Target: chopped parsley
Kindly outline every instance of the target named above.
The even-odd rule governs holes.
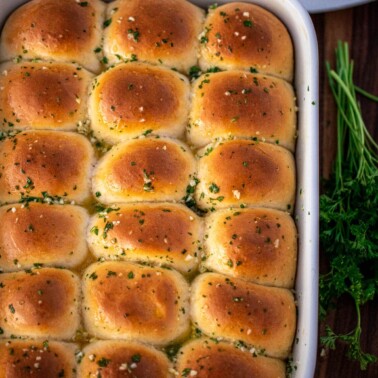
[[[141,360],[141,355],[139,354],[134,354],[136,355],[132,355],[131,360],[136,363],[140,362]]]
[[[107,367],[109,364],[111,360],[104,357],[101,358],[101,359],[97,361],[97,364],[101,367]]]
[[[140,33],[138,30],[130,29],[128,29],[128,37],[129,39],[133,39],[136,43],[137,42],[139,41]]]
[[[209,187],[210,192],[213,193],[217,193],[221,190],[220,189],[215,183],[212,183]]]
[[[103,28],[107,28],[111,24],[112,20],[111,18],[108,19],[103,22]]]

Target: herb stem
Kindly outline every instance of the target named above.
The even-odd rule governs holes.
[[[354,86],[355,91],[369,99],[373,101],[378,102],[378,96],[376,96],[355,85]]]

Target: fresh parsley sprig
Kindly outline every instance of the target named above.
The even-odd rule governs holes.
[[[337,340],[348,344],[347,356],[359,362],[362,370],[366,369],[369,363],[377,362],[377,357],[362,351],[360,340],[362,331],[361,322],[361,306],[375,297],[378,291],[378,146],[369,133],[363,120],[360,107],[356,96],[357,92],[377,102],[376,97],[355,86],[353,82],[353,62],[349,57],[348,43],[339,42],[336,51],[336,69],[332,70],[328,62],[326,66],[330,87],[337,105],[337,152],[333,177],[326,182],[324,194],[320,197],[320,238],[322,250],[329,258],[329,272],[320,276],[320,318],[324,318],[330,308],[335,306],[338,299],[343,295],[348,295],[354,300],[357,318],[356,327],[346,334],[337,334],[327,325],[325,329],[325,335],[321,336],[320,341],[326,348],[335,349]]]

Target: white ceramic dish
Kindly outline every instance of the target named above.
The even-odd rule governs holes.
[[[318,312],[318,218],[319,181],[318,158],[319,153],[318,138],[318,53],[316,35],[309,15],[300,3],[296,0],[243,0],[258,4],[273,12],[285,23],[293,39],[295,50],[295,89],[297,94],[298,114],[298,136],[296,152],[297,178],[297,192],[295,216],[299,234],[299,253],[296,284],[296,296],[298,304],[298,320],[296,338],[294,345],[293,361],[296,368],[293,373],[294,378],[313,378],[316,360]],[[29,0],[2,0],[0,4],[0,28],[10,13],[20,5]],[[214,0],[192,0],[196,4],[206,9]],[[231,1],[216,1],[221,4]]]

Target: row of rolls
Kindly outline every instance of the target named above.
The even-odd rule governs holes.
[[[242,209],[234,208],[217,211],[203,219],[183,205],[170,203],[140,204],[123,204],[100,208],[98,213],[90,217],[85,209],[71,205],[52,205],[36,203],[8,205],[0,208],[0,271],[8,273],[23,269],[30,269],[34,267],[52,266],[68,269],[78,269],[88,258],[88,246],[94,258],[101,260],[120,260],[133,261],[176,269],[190,280],[200,270],[207,269],[260,284],[291,289],[294,282],[296,259],[296,230],[292,218],[286,213],[271,209],[259,208]]]
[[[195,200],[199,209],[210,210],[232,206],[264,206],[291,212],[293,208],[295,191],[295,164],[293,156],[289,151],[276,145],[245,139],[219,141],[197,151],[196,156],[185,143],[170,138],[146,137],[131,140],[114,146],[97,161],[91,143],[83,136],[77,133],[49,131],[26,131],[4,138],[0,143],[0,203],[10,203],[32,198],[51,198],[65,202],[84,204],[93,196],[102,203],[107,204],[122,202],[185,202],[190,205],[191,200]]]
[[[293,76],[293,47],[285,26],[272,14],[254,4],[236,3],[210,7],[207,13],[185,0],[119,0],[106,4],[98,0],[33,0],[14,12],[7,20],[1,38],[0,101],[0,270],[0,366],[7,366],[7,378],[24,377],[26,373],[60,377],[202,377],[285,377],[285,360],[290,354],[296,328],[296,308],[293,293],[297,255],[297,231],[291,215],[294,206],[296,117],[295,96],[291,83]]]
[[[232,345],[223,341],[215,341],[209,338],[203,337],[188,342],[180,349],[176,362],[172,363],[166,354],[150,346],[138,342],[113,340],[96,341],[85,347],[83,351],[78,351],[75,345],[63,342],[49,341],[27,341],[11,340],[4,342],[0,341],[0,362],[3,366],[7,366],[7,361],[18,361],[14,366],[12,378],[21,377],[32,372],[43,373],[50,377],[81,377],[101,377],[105,376],[124,377],[152,377],[156,378],[193,377],[203,375],[205,371],[211,377],[224,377],[225,366],[229,372],[235,372],[234,376],[241,377],[284,377],[285,366],[283,361],[262,356],[254,357],[255,352],[246,352],[241,348],[236,348]],[[27,369],[19,362],[27,360]]]
[[[242,280],[211,272],[201,274],[191,283],[191,289],[184,277],[175,270],[132,263],[124,261],[95,262],[84,271],[81,282],[78,276],[71,271],[61,268],[44,268],[2,274],[2,287],[0,291],[2,337],[27,337],[39,339],[72,340],[79,328],[82,317],[86,332],[97,339],[116,339],[133,340],[160,347],[187,339],[191,331],[190,319],[203,334],[213,337],[254,346],[257,353],[272,357],[281,358],[287,357],[290,349],[295,325],[295,307],[292,294],[286,289],[276,288],[258,285]]]
[[[283,23],[269,11],[250,3],[229,3],[219,7],[215,4],[209,7],[208,12],[184,0],[168,0],[158,3],[154,0],[120,0],[112,1],[107,4],[99,0],[82,1],[78,0],[32,0],[14,11],[7,20],[3,29],[1,38],[0,55],[2,60],[29,60],[33,59],[52,60],[63,62],[75,62],[92,72],[97,73],[114,64],[138,60],[158,65],[163,65],[188,74],[191,67],[199,65],[203,71],[216,66],[224,70],[232,69],[255,70],[291,81],[293,77],[293,47],[289,33]]]
[[[284,80],[263,74],[234,70],[219,72],[208,72],[201,75],[191,84],[186,76],[170,69],[139,62],[120,63],[96,77],[81,67],[73,64],[52,62],[23,62],[7,62],[0,66],[0,129],[4,131],[35,129],[71,131],[79,130],[85,131],[89,119],[91,136],[110,145],[126,141],[147,134],[154,134],[164,137],[183,138],[185,133],[187,142],[198,149],[218,138],[248,137],[282,146],[290,150],[294,150],[296,127],[296,111],[293,87]]]

